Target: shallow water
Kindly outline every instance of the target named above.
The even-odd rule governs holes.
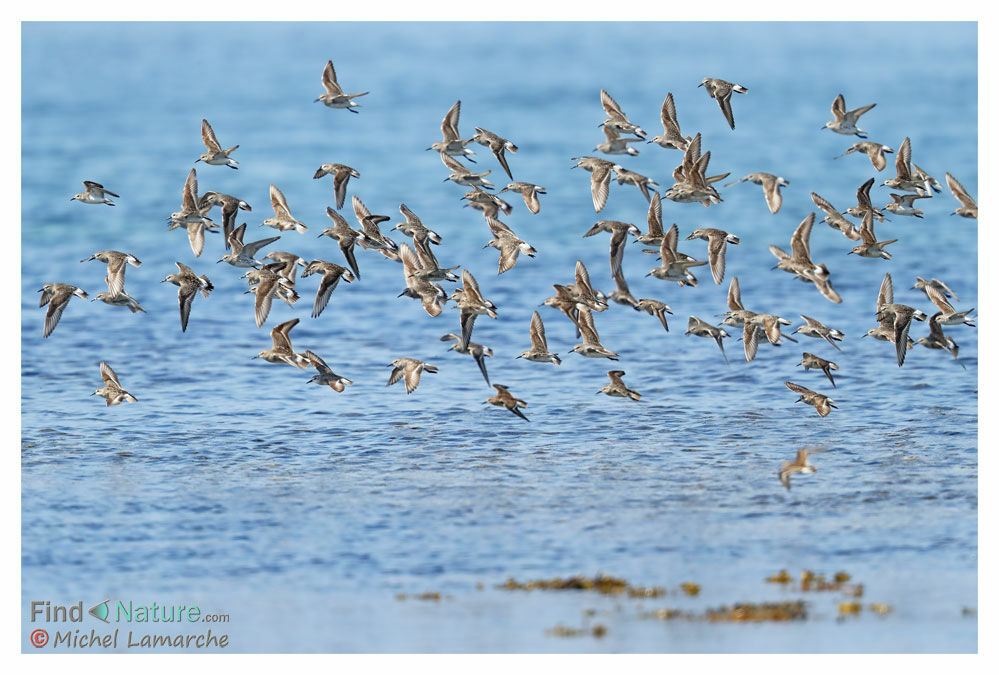
[[[768,243],[784,247],[817,192],[843,210],[854,203],[855,188],[875,173],[865,156],[831,159],[856,140],[820,129],[838,92],[850,108],[877,101],[860,126],[893,149],[911,136],[914,161],[941,181],[949,170],[977,197],[977,38],[974,24],[214,24],[116,24],[23,24],[22,49],[22,571],[25,634],[42,625],[27,620],[30,600],[193,604],[229,615],[230,651],[629,651],[948,651],[977,650],[977,582],[977,331],[950,327],[962,358],[917,347],[899,370],[891,344],[866,339],[881,278],[891,271],[897,301],[936,311],[912,285],[916,276],[942,278],[960,295],[959,310],[977,306],[977,222],[948,216],[958,204],[947,191],[920,203],[926,219],[896,217],[876,227],[880,238],[899,238],[889,262],[845,256],[852,244],[820,222],[812,230],[812,258],[828,264],[844,303],[836,306],[772,266]],[[164,230],[200,145],[202,116],[240,163],[240,171],[197,164],[200,189],[232,193],[251,203],[247,240],[277,234],[256,226],[269,215],[268,183],[279,185],[308,234],[284,233],[273,248],[343,263],[335,241],[317,238],[333,199],[330,179],[309,180],[322,162],[346,162],[362,174],[347,187],[374,212],[394,216],[403,201],[445,239],[436,252],[442,265],[467,265],[501,317],[477,319],[473,340],[493,347],[489,376],[528,402],[529,424],[483,402],[491,393],[471,358],[450,352],[438,336],[459,329],[453,305],[435,320],[405,297],[400,266],[370,251],[357,252],[363,279],[339,286],[321,317],[309,318],[316,281],[301,279],[296,307],[277,302],[259,330],[239,270],[217,264],[222,238],[209,234],[204,256],[194,259],[183,232]],[[788,178],[781,213],[770,215],[757,185],[722,187],[722,205],[663,203],[663,218],[684,236],[696,227],[720,227],[737,234],[721,287],[700,267],[696,289],[642,277],[656,262],[630,243],[623,266],[634,296],[660,298],[673,308],[668,335],[654,317],[617,305],[594,317],[603,344],[621,355],[619,364],[576,357],[572,326],[555,310],[541,308],[550,348],[565,359],[561,368],[513,358],[527,347],[531,312],[584,260],[596,287],[610,293],[606,236],[580,237],[599,218],[645,223],[647,204],[635,187],[614,185],[605,211],[593,214],[588,176],[568,161],[601,141],[599,91],[603,86],[652,136],[664,94],[673,91],[684,134],[701,131],[713,173],[768,171]],[[461,134],[482,126],[514,140],[521,150],[507,156],[514,176],[548,188],[536,217],[514,193],[506,222],[540,252],[500,277],[480,214],[465,208],[430,144],[439,139],[440,119],[461,98]],[[723,311],[730,277],[739,276],[746,307],[795,319],[805,313],[846,332],[841,352],[808,337],[776,349],[765,343],[748,365],[736,336],[726,342],[727,366],[712,341],[683,336],[688,314],[708,319]],[[126,288],[149,314],[73,299],[51,337],[42,341],[37,289],[48,281],[74,283],[94,296],[103,288],[103,265],[78,261],[108,247],[136,254],[144,266],[128,270]],[[691,610],[801,597],[809,601],[809,619],[795,624],[727,625],[642,619],[641,613],[672,606]],[[270,345],[269,328],[295,316],[295,349],[311,348],[356,384],[342,394],[305,384],[312,373],[249,359]],[[666,598],[640,600],[575,592],[510,592],[495,588],[511,577],[520,581],[600,572],[668,590]],[[780,569],[848,572],[865,585],[862,615],[837,622],[842,593],[796,593],[762,581]],[[187,333],[179,331],[175,286],[158,283],[178,260],[211,277],[217,290],[195,299]],[[369,91],[357,115],[316,105],[323,63],[331,57],[346,91]],[[681,153],[636,143],[641,155],[621,162],[667,187]],[[385,389],[391,359],[410,355],[440,366],[408,397],[401,384]],[[735,132],[697,84],[705,76],[721,76],[750,88],[734,98]],[[109,362],[140,403],[107,408],[95,397],[100,359]],[[794,475],[789,493],[776,480],[777,467],[804,446],[823,446],[814,476]],[[833,396],[839,408],[823,420],[783,386],[788,379]],[[121,193],[115,208],[69,202],[85,178]],[[644,398],[636,402],[594,395],[615,366]],[[837,361],[836,386],[796,366],[804,349]],[[554,638],[545,629],[605,624],[606,637]],[[506,177],[487,149],[474,145],[480,170],[500,186]],[[681,242],[680,250],[704,258],[703,241]],[[442,593],[440,602],[395,598],[429,591]],[[695,599],[676,590],[683,580],[702,585]],[[876,601],[894,608],[883,618],[866,609]],[[877,207],[889,200],[887,187],[873,188]],[[83,628],[108,628],[88,616]]]

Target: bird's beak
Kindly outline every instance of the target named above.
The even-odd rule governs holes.
[[[704,86],[704,85],[703,81],[701,84],[697,85],[699,87]]]

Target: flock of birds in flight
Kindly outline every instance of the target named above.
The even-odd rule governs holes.
[[[181,210],[170,214],[168,230],[186,228],[193,255],[200,258],[205,246],[205,233],[220,230],[207,214],[219,206],[226,252],[218,262],[245,269],[258,328],[266,322],[274,297],[292,305],[300,298],[295,287],[297,271],[321,277],[311,312],[313,319],[323,312],[340,280],[350,283],[361,278],[354,245],[377,252],[402,265],[405,287],[400,295],[419,300],[428,315],[438,317],[450,300],[458,307],[460,331],[442,336],[456,352],[473,356],[486,382],[490,383],[484,359],[493,355],[489,347],[470,341],[477,316],[497,317],[497,307],[484,296],[468,268],[441,267],[433,250],[443,240],[403,203],[398,207],[405,220],[393,227],[413,243],[396,243],[379,229],[391,217],[371,213],[355,194],[350,201],[360,230],[353,229],[342,214],[350,178],[361,178],[357,169],[331,162],[316,170],[313,179],[332,176],[336,208],[325,209],[333,224],[319,234],[337,241],[347,266],[324,260],[306,260],[292,252],[272,251],[258,260],[260,250],[280,239],[280,235],[244,243],[246,223],[235,227],[238,212],[252,210],[247,201],[211,190],[199,196],[196,171],[192,168],[183,187]],[[681,134],[672,93],[667,93],[661,109],[662,134],[651,137],[631,121],[608,92],[600,90],[605,141],[593,149],[605,155],[638,155],[630,144],[644,141],[684,153],[673,174],[674,184],[659,195],[659,184],[610,160],[592,156],[574,157],[575,166],[589,172],[593,207],[598,214],[607,202],[612,181],[637,187],[649,203],[647,234],[628,222],[600,220],[582,236],[610,234],[610,270],[617,289],[606,295],[592,286],[587,268],[577,260],[572,281],[553,285],[556,293],[542,304],[562,311],[583,341],[569,350],[584,357],[617,360],[619,355],[601,344],[593,317],[614,302],[654,315],[667,332],[670,307],[657,299],[632,297],[621,268],[629,234],[661,263],[646,275],[683,286],[698,285],[691,268],[708,265],[715,285],[724,282],[727,244],[739,245],[738,236],[716,228],[697,228],[685,238],[707,241],[707,261],[677,251],[679,232],[676,224],[664,231],[661,199],[710,206],[723,200],[714,185],[730,174],[707,175],[711,151],[702,152],[700,132],[691,137]],[[462,198],[483,214],[492,236],[485,246],[499,250],[498,275],[513,269],[520,254],[532,257],[538,252],[498,218],[513,209],[499,194],[519,193],[531,214],[539,214],[545,187],[514,179],[505,152],[517,153],[516,144],[479,126],[470,138],[462,140],[459,130],[460,100],[442,118],[442,139],[426,149],[437,151],[449,174],[445,180],[471,189]],[[829,226],[857,244],[849,252],[865,258],[891,259],[886,247],[898,239],[877,240],[873,222],[883,222],[886,215],[923,217],[915,202],[942,190],[938,182],[913,162],[910,138],[905,138],[896,150],[868,138],[856,124],[876,103],[849,110],[841,93],[832,104],[833,119],[822,128],[861,138],[842,154],[865,153],[877,172],[887,167],[886,152],[895,154],[896,176],[881,183],[892,190],[890,203],[878,210],[870,200],[873,176],[857,189],[857,205],[842,212],[813,191],[810,195]],[[877,325],[865,335],[894,344],[899,367],[914,344],[958,355],[958,345],[942,331],[945,326],[974,325],[971,310],[957,311],[949,300],[959,300],[943,280],[917,278],[914,288],[922,290],[938,310],[931,316],[911,306],[895,303],[891,275],[886,273],[875,303]],[[731,336],[722,326],[741,330],[746,361],[753,361],[763,340],[775,346],[793,338],[781,330],[792,323],[781,316],[744,309],[738,278],[732,277],[727,298],[728,310],[719,326],[690,315],[686,334],[715,340],[727,364],[722,340]],[[809,241],[816,214],[810,213],[792,233],[789,252],[771,244],[778,268],[813,286],[830,302],[841,303],[825,264],[812,262]],[[313,351],[294,352],[289,334],[299,321],[297,317],[271,329],[272,346],[253,358],[318,371],[309,381],[341,393],[352,381],[336,373]],[[93,298],[138,313],[146,310],[124,290],[126,265],[142,266],[136,255],[105,249],[82,261],[97,260],[107,265],[106,290]],[[182,332],[186,330],[196,295],[208,297],[214,286],[208,277],[177,261],[178,271],[162,279],[177,286]],[[72,297],[88,298],[86,291],[67,283],[45,283],[39,306],[48,305],[42,337],[50,336]],[[330,60],[321,74],[324,91],[315,101],[357,114],[355,99],[369,93],[344,94]],[[437,373],[437,366],[406,356],[392,361],[388,386],[403,380],[408,394],[417,388],[422,373]],[[471,143],[488,147],[511,182],[497,192],[486,177],[492,171],[473,172],[458,160],[475,161]],[[746,86],[707,77],[700,84],[718,104],[729,127],[735,129],[731,95],[748,93]],[[549,351],[541,315],[534,310],[529,332],[531,346],[516,358],[560,365],[560,356]],[[272,183],[269,194],[274,214],[260,225],[305,233],[308,226],[294,218],[282,191]],[[747,182],[761,185],[768,210],[775,215],[782,207],[781,188],[790,184],[783,177],[756,171],[726,186]],[[202,120],[202,140],[207,150],[195,162],[239,169],[231,155],[239,145],[224,150],[207,120]],[[104,386],[95,391],[109,406],[138,400],[123,388],[114,370],[102,360],[99,365]],[[792,333],[825,340],[836,349],[844,334],[802,314],[803,323]],[[830,397],[790,381],[784,384],[824,418],[836,405]],[[497,393],[485,400],[526,420],[525,401],[514,396],[506,385],[491,384]],[[71,198],[85,204],[113,206],[118,194],[89,179],[84,191]],[[952,214],[977,220],[977,203],[949,172],[945,181],[960,205]],[[600,393],[637,400],[642,396],[623,383],[623,370],[611,370]],[[835,388],[836,363],[805,351],[798,366],[822,371]],[[806,449],[781,467],[779,478],[788,489],[791,472],[813,473]],[[928,322],[929,334],[914,341],[908,335],[912,320]],[[462,282],[449,296],[440,282]],[[845,216],[860,219],[859,228]]]

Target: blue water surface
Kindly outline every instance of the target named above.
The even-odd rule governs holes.
[[[641,23],[26,24],[22,27],[22,579],[26,651],[31,600],[93,604],[106,598],[199,606],[228,616],[229,651],[444,652],[620,651],[625,652],[968,652],[977,650],[977,328],[946,328],[960,346],[960,359],[918,346],[898,368],[892,345],[867,338],[881,278],[891,272],[897,301],[934,313],[914,277],[943,278],[959,296],[958,310],[977,306],[977,221],[948,216],[958,205],[948,190],[920,203],[926,218],[891,217],[876,228],[880,239],[895,239],[890,262],[845,255],[854,244],[820,222],[811,235],[812,258],[828,265],[843,302],[836,305],[773,266],[768,244],[784,247],[818,193],[843,210],[854,204],[856,187],[875,174],[874,203],[888,203],[893,164],[878,174],[863,154],[832,160],[856,139],[821,129],[839,92],[851,108],[877,101],[860,126],[895,150],[908,135],[915,162],[943,183],[948,170],[977,197],[977,26],[967,23]],[[271,213],[267,186],[277,184],[308,233],[285,232],[271,248],[344,264],[335,241],[319,238],[334,198],[329,178],[310,179],[320,163],[342,162],[360,171],[347,190],[396,223],[403,202],[444,238],[435,253],[443,266],[467,266],[500,316],[478,318],[472,340],[491,346],[490,377],[527,402],[528,423],[482,402],[492,394],[473,361],[437,339],[459,327],[453,303],[436,319],[405,296],[402,267],[374,252],[357,250],[362,279],[339,286],[321,317],[309,318],[317,278],[298,279],[298,304],[277,303],[259,329],[240,269],[214,263],[224,252],[220,234],[209,234],[204,255],[194,259],[183,230],[165,230],[201,145],[200,120],[206,117],[241,168],[196,165],[201,189],[234,194],[249,202],[247,241],[278,233],[257,227]],[[663,201],[663,222],[679,226],[682,252],[704,259],[704,241],[682,241],[695,227],[719,227],[739,235],[720,287],[703,266],[695,288],[644,277],[657,262],[629,242],[623,266],[634,296],[658,298],[673,307],[667,334],[655,318],[616,304],[594,317],[603,345],[621,354],[619,363],[576,356],[573,326],[555,309],[541,308],[550,348],[564,359],[560,367],[514,359],[529,346],[530,314],[584,261],[597,288],[611,292],[607,236],[581,237],[598,218],[645,224],[647,203],[636,188],[614,184],[604,212],[594,214],[587,175],[569,160],[603,141],[599,89],[608,89],[631,119],[655,135],[664,95],[673,92],[683,133],[701,133],[712,173],[766,171],[787,178],[782,210],[772,216],[755,184],[720,187],[724,202],[711,207]],[[516,142],[520,151],[506,154],[515,178],[546,186],[540,214],[532,215],[515,193],[505,222],[539,251],[499,277],[488,230],[428,145],[440,139],[440,118],[460,98],[462,136],[482,126]],[[739,276],[745,307],[789,318],[810,315],[846,333],[839,352],[820,339],[761,346],[754,362],[744,361],[737,331],[726,343],[727,366],[713,341],[683,335],[689,314],[717,322],[732,276]],[[53,335],[44,340],[37,291],[46,282],[73,283],[94,296],[104,288],[104,265],[78,262],[103,248],[133,252],[144,264],[128,269],[126,289],[149,313],[72,299]],[[809,602],[805,622],[741,625],[647,619],[642,614],[668,607],[699,613],[728,604],[798,599]],[[297,316],[293,346],[314,351],[355,384],[341,394],[306,383],[312,372],[250,359],[270,344],[270,328]],[[504,581],[599,573],[668,589],[665,598],[639,599],[580,592],[511,592],[495,588]],[[781,569],[848,573],[864,586],[861,615],[837,621],[843,592],[804,593],[762,581]],[[178,260],[211,277],[211,298],[196,297],[187,332],[180,332],[175,286],[160,283]],[[667,188],[682,153],[638,142],[639,157],[611,157]],[[357,115],[314,103],[328,58],[347,92],[367,91]],[[401,384],[386,388],[389,362],[404,355],[438,365],[409,396]],[[101,359],[110,363],[139,402],[109,408],[96,396]],[[698,83],[717,76],[749,88],[734,96],[735,132]],[[777,468],[808,445],[828,450],[811,458],[818,472],[780,486]],[[787,379],[831,395],[839,408],[823,419],[784,387]],[[69,201],[88,178],[122,195],[113,208]],[[611,368],[623,369],[640,402],[596,395]],[[797,366],[803,350],[838,362],[837,387]],[[499,187],[508,181],[488,149],[474,144],[477,165]],[[605,625],[606,636],[556,637],[547,629]],[[677,590],[684,580],[701,584],[697,598]],[[892,607],[885,617],[869,610],[872,602]],[[82,628],[109,629],[89,616]]]

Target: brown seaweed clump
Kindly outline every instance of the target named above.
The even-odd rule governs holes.
[[[559,624],[552,628],[545,630],[545,634],[554,637],[570,638],[571,637],[579,637],[588,633],[597,638],[601,638],[605,636],[607,632],[607,628],[601,624],[595,624],[592,628],[588,630],[584,628],[572,628]]]
[[[775,603],[746,603],[706,610],[703,614],[695,614],[691,612],[677,609],[665,608],[640,614],[640,618],[647,619],[722,622],[782,622],[803,620],[807,618],[805,602],[800,600]]]
[[[773,603],[747,603],[707,610],[705,616],[708,621],[715,622],[783,622],[807,619],[806,605],[804,601],[798,600]]]
[[[770,576],[765,579],[766,582],[771,583],[775,583],[786,584],[790,583],[793,579],[789,574],[786,569],[782,569],[779,573]]]
[[[426,592],[421,594],[411,594],[409,595],[400,593],[395,596],[398,601],[404,601],[408,599],[428,601],[440,601],[442,597],[439,592]]]
[[[590,578],[576,575],[572,577],[535,580],[524,582],[519,582],[512,578],[508,579],[505,583],[498,587],[502,590],[578,590],[595,591],[602,594],[613,595],[627,593],[632,597],[658,597],[666,593],[665,589],[656,587],[645,587],[633,586],[623,579],[604,575],[600,575]]]
[[[809,570],[804,570],[801,575],[801,591],[808,592],[842,591],[854,597],[859,597],[863,595],[863,584],[850,584],[851,575],[845,572],[837,572],[834,576],[832,581],[827,581],[824,575],[818,575]]]
[[[638,598],[658,598],[666,595],[666,589],[659,587],[628,587],[628,593],[629,597]]]
[[[584,633],[583,629],[570,628],[560,624],[545,630],[545,634],[554,637],[560,637],[564,638],[569,637],[578,637]]]
[[[690,612],[677,609],[664,608],[653,611],[640,614],[640,618],[647,619],[672,620],[680,619],[687,620],[696,620],[696,616]]]
[[[684,582],[680,585],[683,592],[689,596],[694,597],[698,595],[701,589],[700,585],[692,582]]]

